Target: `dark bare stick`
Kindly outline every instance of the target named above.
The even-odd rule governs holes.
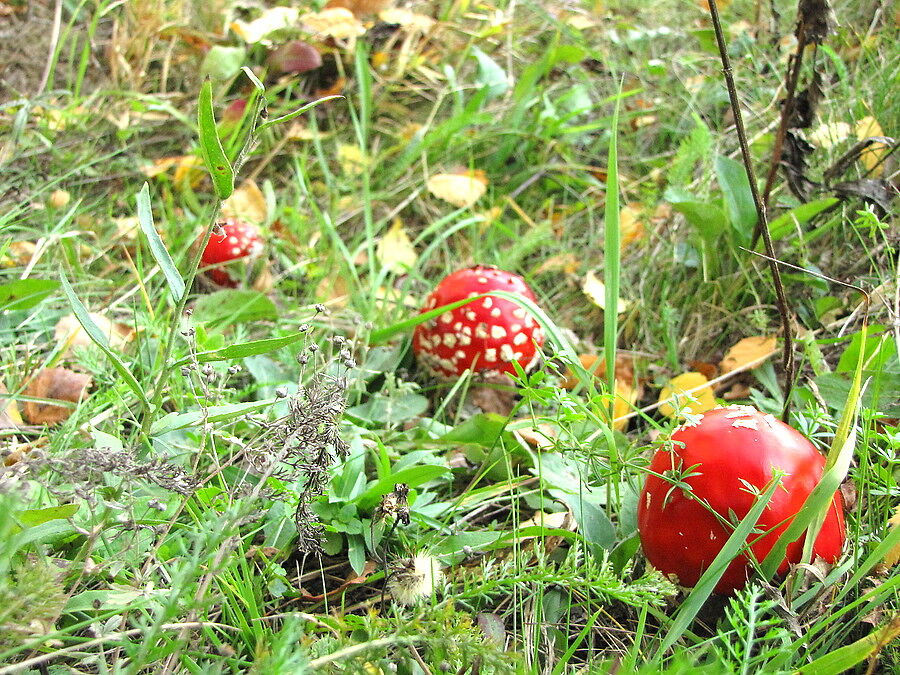
[[[724,76],[729,96],[742,156],[758,218],[758,226],[762,235],[769,258],[775,259],[775,252],[768,226],[766,211],[761,199],[752,163],[733,75],[724,35],[721,25],[716,0],[709,0],[710,12],[722,63]],[[790,311],[786,298],[778,264],[769,259],[769,263],[777,298],[777,303],[784,331],[783,367],[785,374],[783,420],[787,421],[790,409],[790,397],[794,383],[795,369]]]

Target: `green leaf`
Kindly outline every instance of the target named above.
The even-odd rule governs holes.
[[[152,255],[163,272],[173,297],[176,302],[181,299],[185,291],[185,282],[173,262],[162,240],[154,226],[150,201],[149,186],[146,181],[136,197],[138,218],[142,230],[147,238]]]
[[[201,363],[222,361],[266,354],[277,350],[301,340],[307,333],[297,332],[285,336],[245,342],[231,345],[216,349],[197,353],[194,358]],[[191,357],[187,356],[177,361],[172,367],[177,367],[191,361]]]
[[[212,406],[205,410],[195,410],[183,413],[172,412],[154,421],[150,430],[150,435],[158,435],[169,432],[190,427],[194,427],[205,422],[212,423],[231,420],[269,407],[276,399],[265,399],[267,400]]]
[[[212,99],[212,82],[207,78],[202,85],[199,98],[198,111],[199,142],[203,161],[210,173],[216,194],[222,200],[227,199],[232,193],[234,189],[234,171],[223,148],[217,131]]]
[[[291,112],[279,117],[268,121],[258,126],[255,132],[259,133],[265,129],[289,121],[302,114],[314,107],[322,103],[336,99],[343,98],[342,96],[334,95],[323,97],[309,103]]]
[[[145,407],[149,407],[150,403],[141,385],[116,353],[110,349],[107,337],[92,320],[87,309],[76,296],[72,287],[65,274],[61,272],[61,282],[64,293],[77,319],[89,337],[105,354],[124,381]]]
[[[59,287],[59,282],[53,280],[37,279],[20,279],[0,286],[0,311],[26,310],[37,305]]]
[[[745,167],[741,163],[722,155],[716,155],[714,164],[718,180],[723,193],[730,220],[731,225],[741,242],[749,244],[758,217]]]
[[[240,71],[246,57],[246,49],[242,47],[232,47],[220,45],[214,45],[207,52],[201,65],[200,74],[221,82],[232,77]]]
[[[803,666],[799,672],[803,675],[837,675],[854,670],[855,666],[876,655],[889,643],[900,636],[900,616],[896,616],[886,624],[876,629],[866,636],[848,645],[839,648]]]
[[[493,59],[477,47],[472,46],[471,50],[478,63],[478,67],[475,79],[478,86],[483,88],[487,88],[487,99],[490,100],[501,96],[506,93],[509,87],[509,82],[507,74]]]
[[[375,506],[382,496],[393,491],[397,483],[404,483],[413,488],[443,476],[449,476],[451,472],[450,468],[443,465],[424,464],[414,466],[393,473],[373,483],[359,498],[358,504],[361,511]]]
[[[375,395],[362,404],[346,409],[348,414],[370,423],[378,423],[382,429],[387,425],[395,424],[412,419],[424,413],[428,406],[429,402],[427,398],[414,392],[392,394],[388,396],[382,395]]]
[[[792,234],[798,225],[803,225],[820,213],[829,209],[839,202],[838,198],[831,197],[813,201],[796,207],[780,215],[769,223],[770,234],[773,240],[780,240]]]
[[[57,506],[38,509],[31,509],[18,513],[16,517],[25,527],[33,527],[54,520],[71,518],[79,509],[79,504],[65,504]]]
[[[264,294],[258,291],[238,289],[226,289],[201,297],[196,303],[193,316],[196,321],[214,324],[225,322],[232,324],[263,320],[275,320],[278,316],[278,311],[273,301]]]
[[[668,191],[663,197],[671,203],[672,208],[685,216],[686,220],[695,228],[702,239],[709,245],[714,245],[720,235],[727,229],[728,219],[726,214],[719,205],[712,202],[703,202],[698,200],[682,201],[674,199],[675,195]]]

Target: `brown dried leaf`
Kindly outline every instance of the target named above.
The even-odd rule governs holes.
[[[505,417],[509,415],[515,406],[516,391],[512,380],[506,373],[495,373],[488,371],[483,376],[479,382],[475,382],[470,389],[469,394],[471,402],[485,412],[498,414]]]
[[[40,371],[36,377],[31,380],[24,393],[31,397],[78,403],[85,397],[92,382],[90,375],[63,368],[51,368]],[[24,405],[25,417],[30,424],[41,425],[52,425],[62,422],[72,414],[73,408],[66,407],[42,402],[26,401]]]
[[[761,365],[766,359],[775,353],[777,346],[776,336],[753,336],[741,340],[729,349],[719,365],[722,373],[727,373],[744,368],[756,362],[754,366]]]

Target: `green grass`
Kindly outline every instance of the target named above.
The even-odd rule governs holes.
[[[300,108],[316,84],[266,74],[264,46],[251,46],[245,64],[263,80],[268,122],[256,126],[252,109],[236,130],[198,114],[200,54],[185,40],[145,43],[133,15],[112,4],[66,3],[49,86],[0,106],[0,380],[20,409],[41,399],[27,385],[41,368],[62,366],[92,375],[92,390],[58,426],[0,427],[5,466],[0,473],[0,674],[38,667],[105,672],[482,672],[839,672],[839,665],[864,672],[875,650],[885,673],[900,667],[893,626],[900,611],[900,576],[881,561],[900,536],[888,523],[898,502],[898,339],[893,325],[898,268],[892,214],[877,213],[855,197],[806,208],[779,176],[771,201],[779,257],[817,275],[784,269],[785,287],[796,321],[798,371],[791,422],[821,449],[853,450],[846,483],[848,546],[835,568],[754,582],[730,600],[711,596],[716,567],[690,592],[646,565],[636,532],[637,499],[651,453],[676,424],[650,408],[618,431],[610,423],[612,375],[601,382],[580,368],[577,354],[632,355],[644,409],[673,375],[717,361],[740,338],[780,331],[766,263],[747,252],[751,230],[725,91],[701,9],[693,2],[634,3],[616,2],[584,28],[542,3],[500,4],[506,23],[486,7],[440,3],[432,40],[408,37],[406,73],[393,75],[406,34],[372,29],[354,46],[332,49],[347,83],[338,97],[277,124],[269,123]],[[416,367],[409,340],[420,300],[446,273],[477,261],[524,274],[539,300],[526,306],[550,335],[541,367],[519,378],[515,398],[486,404],[477,377],[439,383]],[[890,137],[900,121],[890,93],[897,76],[896,27],[867,3],[837,2],[838,29],[816,58],[829,86],[814,124],[874,117]],[[253,174],[266,201],[267,283],[254,289],[258,265],[239,289],[216,292],[199,279],[196,242],[214,223],[231,181],[220,170],[215,187],[201,168],[177,181],[173,169],[148,177],[146,167],[159,158],[203,155],[220,166],[218,135],[240,183]],[[758,176],[768,170],[786,57],[776,39],[792,32],[796,6],[784,1],[772,35],[767,5],[736,0],[723,13]],[[456,208],[428,193],[427,177],[461,168],[485,171],[488,191],[473,207]],[[746,402],[778,415],[784,405],[778,360],[737,376]],[[379,241],[399,217],[419,256],[405,275],[394,272],[380,258]],[[440,561],[444,575],[415,589],[410,606],[390,599],[411,578],[404,563],[419,553]],[[230,102],[258,91],[243,72],[208,89],[215,119]],[[170,0],[156,17],[209,35],[217,19]],[[114,20],[120,57],[148,65],[104,81],[102,44]],[[596,308],[579,288],[589,270],[606,281],[606,306],[623,296],[631,305],[619,315]],[[94,341],[69,351],[53,336],[58,320],[74,311]],[[629,202],[639,206],[645,236],[620,247],[619,208]],[[89,311],[135,329],[126,346],[112,345]],[[815,181],[852,143],[811,153],[808,176]],[[866,335],[859,294],[848,283],[872,293]],[[552,431],[540,449],[525,440],[534,430]],[[566,367],[577,372],[578,387],[560,387]],[[856,161],[835,183],[864,176]],[[723,564],[740,549],[740,534],[725,548]],[[54,207],[50,194],[62,188],[72,200]],[[320,536],[323,556],[304,554]],[[387,71],[369,65],[384,50]],[[865,638],[887,630],[877,650]],[[118,232],[134,216],[134,235]],[[813,521],[820,499],[802,517]]]

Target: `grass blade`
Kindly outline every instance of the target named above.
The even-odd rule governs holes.
[[[154,226],[149,193],[149,185],[145,182],[136,197],[138,219],[142,230],[147,238],[152,255],[164,273],[173,297],[176,302],[181,299],[185,291],[185,283],[162,240]]]
[[[110,347],[107,337],[91,318],[87,309],[77,297],[64,272],[60,274],[61,282],[64,293],[77,319],[89,337],[104,353],[110,360],[116,370],[145,407],[149,408],[150,404],[141,385],[116,353]]]

